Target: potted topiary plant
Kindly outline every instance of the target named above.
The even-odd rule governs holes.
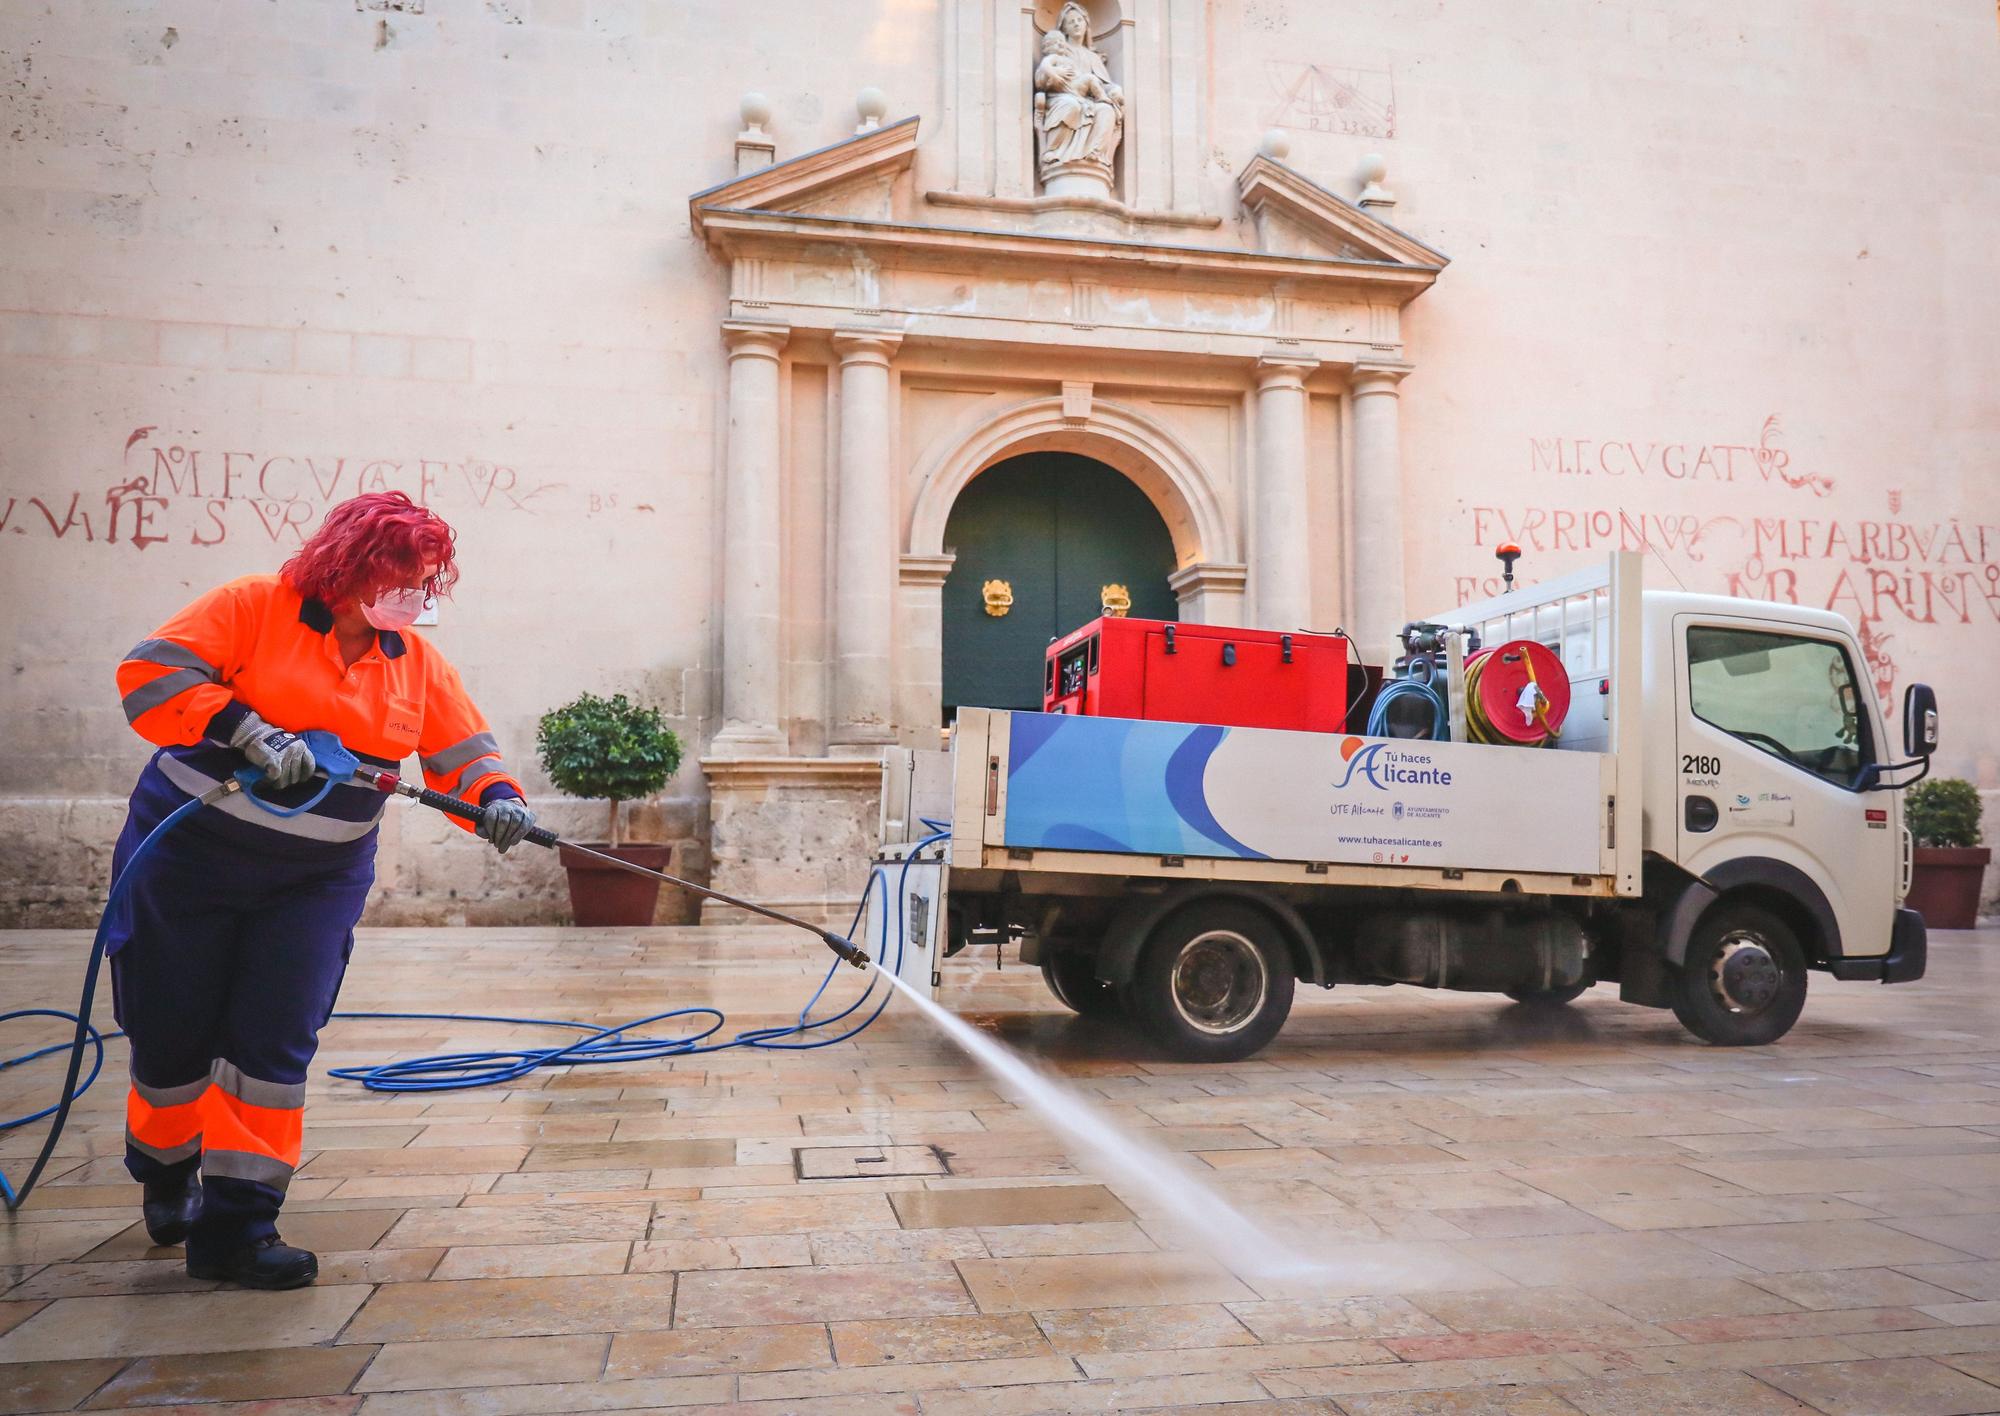
[[[1909,789],[1904,800],[1905,823],[1915,840],[1912,883],[1905,904],[1923,915],[1929,928],[1970,929],[1976,922],[1982,882],[1992,851],[1980,844],[1981,801],[1973,784],[1960,778],[1944,778],[1922,782]]]
[[[621,693],[606,699],[588,693],[542,716],[536,736],[542,764],[553,784],[569,796],[609,799],[608,841],[581,843],[656,871],[668,869],[672,846],[660,843],[628,842],[623,839],[621,804],[656,794],[680,767],[683,746],[657,710],[633,704]],[[561,855],[567,875],[574,924],[594,926],[633,926],[651,923],[660,883],[571,851]]]

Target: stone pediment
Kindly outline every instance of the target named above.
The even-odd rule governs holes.
[[[910,117],[720,183],[690,198],[690,223],[706,245],[731,264],[731,318],[775,322],[800,330],[889,325],[914,338],[1025,344],[1050,342],[1168,353],[1257,357],[1274,343],[1342,364],[1394,356],[1400,348],[1398,310],[1434,282],[1447,259],[1423,243],[1264,155],[1251,160],[1238,183],[1244,209],[1254,224],[1255,244],[1243,245],[1244,225],[1190,213],[1138,211],[1094,196],[999,197],[915,190],[918,118]]]
[[[1141,251],[1160,251],[1166,260],[1212,268],[1231,263],[1257,265],[1270,256],[1328,266],[1368,264],[1433,275],[1449,262],[1443,254],[1265,154],[1254,157],[1237,180],[1240,200],[1257,225],[1258,249],[1249,251],[1205,243],[1193,246],[1150,235],[1153,229],[1214,230],[1218,219],[1126,210],[1111,202],[1054,198],[998,200],[933,191],[920,204],[896,187],[915,160],[920,119],[912,116],[714,185],[690,197],[691,224],[702,238],[729,248],[788,230],[798,238],[835,237],[840,226],[864,224],[893,228],[912,249],[938,244],[915,233],[930,232],[961,245],[985,248],[985,254],[1023,255],[1041,242],[1052,256],[1075,258],[1080,244],[1118,243],[1132,252],[1122,259],[1142,259]],[[871,237],[849,229],[837,239],[896,244],[899,239],[889,228]],[[1000,225],[972,225],[975,212],[998,217]],[[1053,224],[1041,219],[1068,215],[1072,219]]]
[[[917,147],[919,120],[915,115],[743,175],[694,194],[690,199],[691,222],[698,233],[706,235],[710,216],[721,213],[850,217],[863,220],[885,220],[893,214],[892,197],[895,180],[912,165]]]
[[[1257,223],[1261,245],[1268,251],[1317,256],[1338,261],[1366,261],[1440,269],[1449,262],[1446,256],[1265,154],[1258,154],[1239,176],[1237,185],[1240,199]]]

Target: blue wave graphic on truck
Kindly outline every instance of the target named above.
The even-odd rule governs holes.
[[[1011,713],[1005,845],[1027,848],[1268,859],[1227,832],[1216,819],[1203,790],[1206,767],[1231,730],[1217,726],[1019,712]]]

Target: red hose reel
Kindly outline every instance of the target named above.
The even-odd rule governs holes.
[[[1466,661],[1466,714],[1468,734],[1474,741],[1530,746],[1554,746],[1571,702],[1571,686],[1567,672],[1555,652],[1539,642],[1522,639],[1481,650]]]

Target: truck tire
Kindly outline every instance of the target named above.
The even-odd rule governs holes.
[[[1178,1061],[1233,1062],[1253,1055],[1276,1035],[1289,1013],[1295,989],[1294,965],[1277,928],[1267,914],[1246,903],[1218,899],[1177,910],[1156,926],[1140,954],[1131,980],[1122,994],[1128,1013],[1145,1033]]]
[[[1095,974],[1095,959],[1088,953],[1045,948],[1041,963],[1044,980],[1052,994],[1069,1009],[1083,1017],[1097,1019],[1116,1017],[1119,1011],[1118,995],[1115,987],[1098,979]]]
[[[1595,984],[1594,980],[1577,983],[1571,986],[1544,990],[1530,989],[1505,989],[1505,996],[1518,1003],[1537,1007],[1566,1005],[1586,993]]]
[[[1704,915],[1691,937],[1683,963],[1671,980],[1672,1008],[1683,1026],[1703,1041],[1720,1046],[1755,1046],[1775,1042],[1791,1029],[1804,1007],[1808,978],[1805,957],[1791,929],[1778,917],[1758,906],[1724,900]]]

